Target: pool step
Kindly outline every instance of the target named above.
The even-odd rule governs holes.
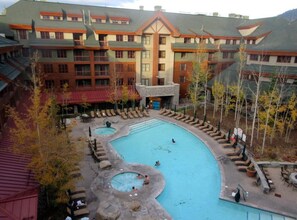
[[[150,128],[155,127],[164,123],[163,121],[156,119],[153,119],[146,121],[132,125],[130,127],[130,134],[131,134],[145,130]]]
[[[248,212],[247,215],[247,220],[293,220],[295,219],[283,216],[277,214],[267,213],[258,213]]]

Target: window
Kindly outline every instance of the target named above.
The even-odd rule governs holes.
[[[135,72],[135,64],[128,64],[127,67],[127,71],[130,72]]]
[[[75,68],[75,72],[77,76],[89,76],[91,75],[90,66],[91,65],[76,65]]]
[[[44,58],[51,58],[52,56],[52,51],[50,50],[41,50],[41,56]]]
[[[186,77],[184,76],[180,76],[180,81],[179,79],[180,83],[185,83],[186,81]]]
[[[228,57],[228,52],[223,52],[223,59],[227,59]]]
[[[29,54],[29,48],[22,48],[22,55],[25,57],[29,57],[30,52]]]
[[[260,57],[260,61],[265,62],[269,62],[270,58],[270,56],[268,55],[261,55]]]
[[[142,78],[141,80],[141,84],[144,85],[149,86],[150,84],[150,82],[148,78]]]
[[[163,79],[165,78],[158,78],[158,83],[157,81],[158,85],[164,85],[165,80]]]
[[[61,20],[61,16],[54,16],[54,18],[53,16],[54,20]]]
[[[118,78],[117,81],[116,85],[117,83],[117,86],[122,86],[123,84],[123,78]]]
[[[76,87],[90,87],[91,85],[91,79],[79,79],[81,80],[76,80]]]
[[[250,60],[254,61],[258,61],[258,55],[256,54],[251,54],[250,56]]]
[[[123,51],[115,51],[115,57],[118,58],[123,58]]]
[[[297,57],[295,57],[295,59],[294,63],[297,63]]]
[[[233,45],[236,45],[236,42],[238,41],[234,40],[233,41]]]
[[[290,63],[291,59],[291,56],[278,56],[277,58],[277,62],[284,63]]]
[[[57,57],[60,58],[66,58],[67,56],[66,50],[60,49],[62,50],[57,50]]]
[[[71,17],[71,21],[78,21],[78,17]]]
[[[162,36],[160,36],[159,39],[159,44],[162,45],[166,45],[166,37]]]
[[[45,80],[45,88],[48,89],[54,88],[54,80]]]
[[[95,82],[96,86],[108,86],[109,84],[109,79],[96,79]]]
[[[147,35],[143,37],[143,41],[144,45],[150,45],[150,36]]]
[[[64,39],[64,33],[62,32],[55,32],[55,38],[58,39]]]
[[[43,15],[43,19],[46,20],[50,20],[50,16],[46,15]]]
[[[123,35],[116,35],[116,41],[123,41]]]
[[[165,64],[161,63],[163,64],[158,64],[158,70],[161,71],[165,71]]]
[[[142,72],[149,72],[150,70],[150,64],[142,64]]]
[[[135,58],[135,51],[128,51],[128,58]]]
[[[26,38],[27,40],[27,31],[25,30],[18,30],[19,35],[19,39],[25,40]]]
[[[68,65],[66,64],[60,64],[58,65],[59,71],[59,73],[68,73]]]
[[[186,38],[188,37],[184,38],[184,43],[191,43],[191,38]]]
[[[252,44],[256,44],[256,40],[252,40]]]
[[[115,67],[115,71],[118,72],[124,72],[124,65],[122,64],[116,64]]]
[[[180,66],[180,70],[182,71],[186,71],[187,69],[187,65],[185,63],[181,63]]]
[[[166,51],[159,51],[159,58],[165,58],[166,56]]]
[[[50,37],[49,32],[42,32],[44,31],[40,32],[41,34],[41,39],[50,39]]]
[[[60,80],[60,88],[64,88],[64,85],[67,85],[67,89],[69,86],[69,80]]]
[[[128,42],[134,42],[134,35],[128,35]]]
[[[229,39],[228,40],[227,38],[226,43],[228,46],[231,42],[231,40]]]
[[[144,50],[146,51],[142,51],[142,58],[146,59],[144,58],[150,58],[150,51],[148,50]]]
[[[181,52],[181,58],[186,58],[187,57],[187,53],[185,52]]]
[[[234,52],[230,52],[230,58],[233,59],[234,59],[235,52],[234,54]]]
[[[97,23],[102,23],[102,19],[100,18],[96,18],[95,21]]]
[[[45,64],[43,65],[44,69],[44,73],[53,73],[53,65],[51,64]]]
[[[128,85],[134,85],[135,78],[134,80],[133,76],[132,78],[128,78]]]

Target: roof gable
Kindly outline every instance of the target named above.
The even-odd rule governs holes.
[[[181,36],[179,32],[170,21],[166,18],[162,12],[163,11],[157,11],[153,17],[152,17],[143,24],[136,32],[136,34],[140,35],[144,32],[149,28],[153,28],[151,29],[158,32],[162,29],[166,28],[171,35],[175,37]]]

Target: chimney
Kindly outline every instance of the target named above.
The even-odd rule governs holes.
[[[143,11],[144,10],[144,6],[140,5],[142,6],[139,6],[139,10]]]
[[[161,11],[162,10],[162,6],[158,5],[154,7],[155,11]]]

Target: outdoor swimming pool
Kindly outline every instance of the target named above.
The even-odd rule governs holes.
[[[159,120],[153,119],[152,121],[131,126],[131,134],[110,142],[115,149],[123,158],[127,163],[138,163],[153,166],[158,159],[161,164],[158,168],[164,176],[166,182],[165,189],[157,199],[158,201],[168,212],[175,220],[191,220],[195,219],[222,220],[245,220],[284,219],[284,217],[245,206],[224,201],[219,199],[220,188],[221,180],[219,168],[217,162],[210,151],[203,142],[191,133],[176,125]],[[176,143],[172,143],[171,138],[175,139]]]

